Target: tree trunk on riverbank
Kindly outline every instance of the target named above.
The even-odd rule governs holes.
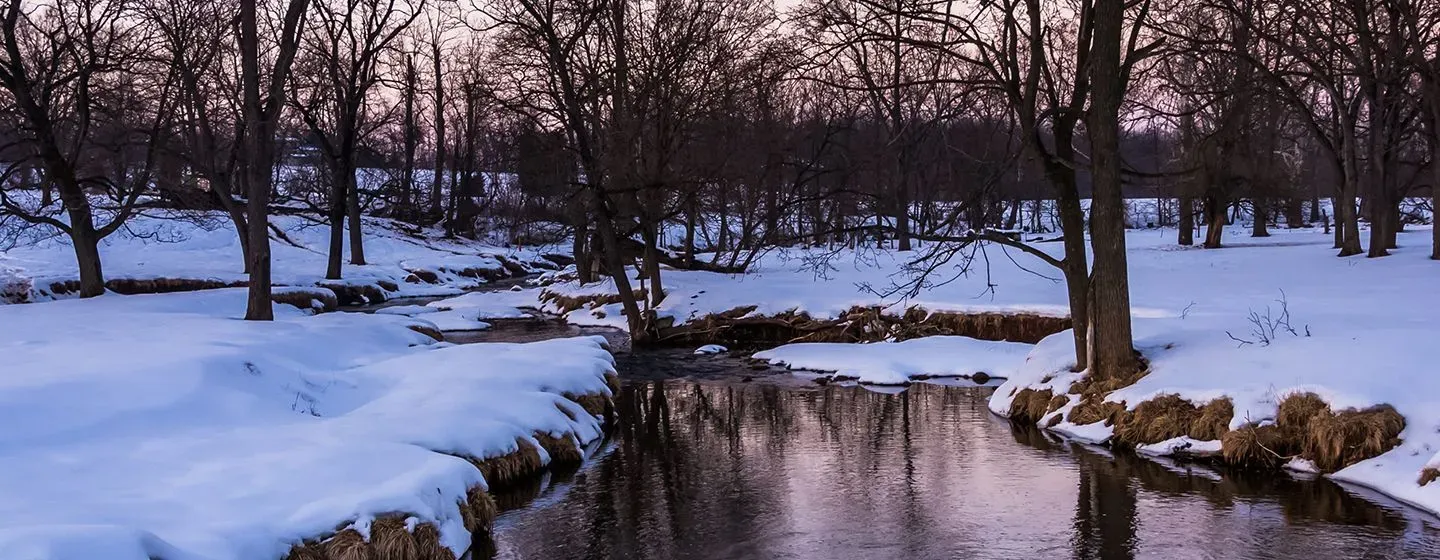
[[[1119,128],[1119,112],[1127,83],[1121,69],[1121,42],[1125,4],[1124,0],[1097,0],[1094,9],[1094,37],[1092,45],[1090,68],[1093,90],[1086,122],[1092,148],[1093,192],[1091,215],[1091,246],[1093,253],[1091,280],[1092,305],[1088,308],[1090,331],[1089,371],[1093,378],[1102,379],[1128,376],[1139,368],[1132,340],[1125,232],[1125,210],[1122,187]]]

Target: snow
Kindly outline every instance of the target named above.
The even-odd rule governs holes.
[[[1180,436],[1152,444],[1142,445],[1136,448],[1137,452],[1145,455],[1158,456],[1185,455],[1198,457],[1219,455],[1222,449],[1220,440],[1199,440],[1184,436]]]
[[[431,345],[432,340],[405,327],[416,320],[401,316],[342,313],[315,315],[277,304],[274,323],[241,321],[246,295],[240,288],[163,295],[115,296],[0,307],[0,351],[7,359],[0,379],[0,496],[0,558],[228,559],[279,558],[297,541],[324,535],[350,522],[364,528],[375,515],[399,511],[439,527],[443,542],[458,555],[470,545],[457,505],[468,487],[485,484],[478,470],[457,455],[484,457],[506,453],[534,432],[573,433],[581,444],[600,437],[600,422],[560,394],[609,393],[603,377],[614,365],[600,338],[561,339],[531,344]]]
[[[868,344],[822,343],[804,343],[790,344],[754,354],[755,358],[796,369],[833,372],[838,376],[858,378],[863,384],[902,384],[917,376],[952,376],[969,377],[982,372],[992,377],[1008,377],[1013,369],[1023,361],[1032,346],[1024,343],[984,341],[958,336],[934,336],[897,342],[883,342]]]
[[[366,266],[348,263],[348,234],[342,284],[373,285],[383,281],[398,287],[388,297],[453,295],[488,283],[480,271],[498,278],[510,275],[499,259],[504,258],[531,271],[554,267],[539,256],[545,248],[514,249],[461,239],[446,239],[442,231],[415,227],[383,219],[365,217],[364,227]],[[227,217],[222,212],[189,212],[148,210],[128,221],[126,227],[101,241],[100,251],[107,280],[169,278],[211,280],[229,283],[245,281],[238,237]],[[77,265],[67,237],[57,234],[50,228],[34,227],[18,231],[15,247],[0,246],[0,294],[20,280],[32,284],[28,299],[35,301],[57,298],[50,284],[77,279]],[[273,280],[277,285],[310,286],[325,281],[329,227],[301,215],[272,215],[272,228],[284,234],[271,234]],[[435,275],[437,283],[427,283],[418,276],[427,272]]]
[[[374,310],[374,313],[380,314],[411,316],[438,312],[442,310],[436,308],[419,305],[397,305]]]
[[[724,346],[716,344],[708,344],[696,349],[693,354],[700,355],[708,355],[719,354],[728,352],[728,348]]]
[[[476,319],[507,319],[532,317],[523,308],[533,308],[537,306],[538,289],[526,289],[483,292],[473,292],[450,298],[427,303],[427,307],[443,310],[455,310],[462,309],[470,311]]]

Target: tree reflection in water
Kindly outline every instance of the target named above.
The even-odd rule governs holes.
[[[987,412],[988,388],[956,388],[919,384],[895,395],[851,387],[787,387],[761,383],[720,383],[671,380],[627,383],[617,401],[619,422],[605,446],[576,474],[559,473],[499,500],[507,507],[530,503],[500,516],[495,544],[473,556],[509,558],[719,559],[746,558],[1137,558],[1440,558],[1440,533],[1434,520],[1359,498],[1324,480],[1299,480],[1273,473],[1243,473],[1164,463],[1055,440],[1037,430],[1020,428]]]

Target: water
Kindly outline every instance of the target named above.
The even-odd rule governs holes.
[[[559,473],[499,496],[504,511],[497,521],[495,543],[472,556],[514,559],[696,559],[1166,558],[1385,559],[1440,558],[1440,521],[1378,498],[1372,499],[1322,479],[1298,479],[1286,474],[1231,471],[1154,461],[1058,441],[991,415],[985,405],[992,387],[917,385],[895,395],[855,387],[819,386],[730,358],[697,358],[678,351],[642,352],[620,356],[620,370],[628,380],[617,402],[620,424],[578,472]]]

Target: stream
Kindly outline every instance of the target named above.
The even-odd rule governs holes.
[[[624,388],[616,399],[617,423],[580,468],[550,474],[497,496],[501,508],[492,543],[478,543],[467,559],[974,559],[1075,558],[1440,559],[1440,519],[1372,493],[1311,476],[1238,470],[1157,459],[1064,441],[993,415],[985,405],[998,380],[980,386],[965,380],[936,380],[903,388],[871,388],[842,384],[819,385],[780,369],[753,364],[739,355],[695,356],[687,349],[629,349],[623,333],[535,321],[498,321],[491,331],[446,334],[452,342],[525,341],[582,334],[605,334],[615,349]]]

